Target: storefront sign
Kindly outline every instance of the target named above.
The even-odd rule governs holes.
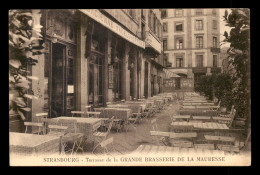
[[[101,24],[109,29],[123,38],[136,45],[144,49],[145,47],[145,42],[144,42],[136,37],[135,36],[124,29],[119,25],[111,20],[100,12],[99,10],[95,9],[80,9],[80,11],[87,15]]]
[[[108,83],[108,88],[111,89],[113,88],[113,66],[112,65],[108,65],[108,81],[109,85]]]
[[[156,40],[150,33],[151,32],[146,32],[146,37],[145,42],[148,44],[158,52],[161,53],[162,49],[161,43]]]

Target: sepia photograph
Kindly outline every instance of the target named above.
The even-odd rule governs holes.
[[[250,53],[250,8],[165,8],[151,9],[12,9],[8,10],[9,51],[9,166],[251,166],[251,94]]]

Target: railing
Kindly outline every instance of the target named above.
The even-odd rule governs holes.
[[[216,53],[220,53],[220,48],[211,47],[211,52]]]

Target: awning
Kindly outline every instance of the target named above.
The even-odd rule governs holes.
[[[117,34],[128,41],[135,45],[144,49],[145,49],[145,42],[144,42],[129,32],[123,28],[118,24],[113,21],[100,12],[99,10],[95,9],[79,9],[79,11],[80,11],[96,21],[113,32]]]
[[[164,71],[166,78],[165,76],[166,79],[171,78],[178,78],[182,76],[177,75],[177,74],[170,71],[166,69],[164,69]]]

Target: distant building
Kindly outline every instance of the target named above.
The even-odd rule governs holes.
[[[228,73],[228,66],[229,68],[228,60],[229,62],[228,58],[229,54],[228,56],[227,50],[230,48],[228,47],[223,47],[222,49],[221,47],[220,56],[220,62],[222,63],[221,65],[222,73]]]
[[[219,9],[161,9],[163,24],[163,41],[164,59],[165,65],[169,71],[173,72],[180,76],[180,77],[165,79],[166,90],[193,90],[194,86],[196,86],[196,80],[203,75],[208,75],[221,72],[220,51],[220,37],[219,14]]]

